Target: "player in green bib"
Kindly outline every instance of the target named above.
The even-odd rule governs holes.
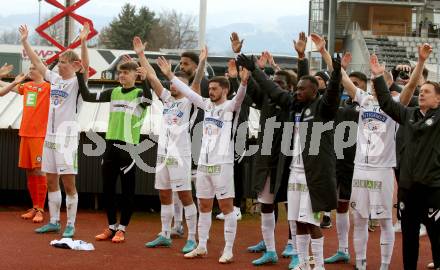
[[[103,186],[108,222],[108,227],[100,234],[95,237],[96,240],[107,240],[111,239],[113,243],[120,243],[125,241],[125,230],[129,223],[132,213],[135,189],[135,162],[128,152],[117,147],[119,145],[135,145],[139,143],[141,129],[146,113],[147,106],[151,105],[152,96],[150,88],[146,80],[146,71],[133,61],[129,61],[118,65],[118,75],[121,86],[96,93],[91,93],[84,82],[82,72],[77,73],[81,95],[86,102],[110,102],[110,112],[106,137],[106,147],[103,157],[102,166]],[[117,220],[116,198],[115,194],[118,175],[120,176],[121,180],[122,199],[120,203],[121,215],[119,222]],[[142,87],[140,88],[135,85],[136,79],[140,75],[142,82]]]

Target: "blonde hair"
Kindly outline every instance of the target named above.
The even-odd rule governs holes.
[[[80,61],[80,58],[77,53],[70,49],[62,53],[61,53],[59,57],[61,58],[62,57],[66,59],[69,63],[73,63],[75,61]]]

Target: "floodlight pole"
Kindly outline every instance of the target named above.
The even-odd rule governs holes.
[[[206,38],[206,27],[207,7],[207,0],[200,0],[199,19],[199,37],[198,41],[199,49],[203,48],[205,46]]]
[[[332,57],[335,51],[335,42],[336,22],[337,4],[337,0],[329,0],[328,28],[328,36],[327,34],[328,40],[328,51]]]

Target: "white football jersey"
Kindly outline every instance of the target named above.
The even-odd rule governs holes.
[[[360,89],[357,89],[354,101],[358,102],[360,106],[357,137],[357,141],[355,161],[355,166],[382,167],[396,167],[395,135],[398,125],[394,120],[381,110],[378,102],[376,98]],[[399,97],[392,97],[395,101],[399,101]]]
[[[184,97],[179,99],[175,99],[168,90],[164,89],[163,90],[160,98],[163,102],[162,127],[160,131],[158,145],[158,154],[160,155],[176,157],[186,157],[191,156],[190,122],[190,115],[192,103],[188,98]]]
[[[234,113],[233,108],[234,104],[230,99],[219,105],[216,105],[208,99],[204,99],[205,104],[203,128],[203,133],[201,150],[199,160],[199,164],[206,165],[229,163],[234,163],[234,142],[232,134],[233,130]]]
[[[237,122],[240,107],[246,93],[246,86],[241,84],[236,95],[232,100],[227,100],[221,104],[217,105],[208,98],[203,98],[178,79],[174,77],[171,81],[193,104],[199,108],[204,110],[203,133],[201,150],[198,165],[212,165],[230,163],[234,163],[234,137],[233,135],[235,126]]]
[[[48,70],[47,69],[44,79],[51,83],[50,98],[50,103],[46,136],[47,135],[78,136],[79,131],[78,116],[82,103],[82,99],[79,93],[79,87],[77,77],[75,76],[65,81],[58,73]]]

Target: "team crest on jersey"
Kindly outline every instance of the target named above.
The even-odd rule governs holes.
[[[373,132],[378,131],[379,131],[381,127],[381,123],[377,121],[375,121],[371,119],[366,119],[368,120],[364,121],[364,129],[366,129]]]
[[[311,110],[309,109],[310,108],[306,109],[304,114],[306,115],[304,116],[309,116],[311,114]]]
[[[402,212],[405,208],[405,204],[402,202],[400,202],[399,204],[399,208]]]
[[[67,92],[60,90],[54,89],[52,90],[51,91],[51,98],[53,105],[57,106],[63,102],[69,95]]]
[[[425,122],[427,126],[431,126],[433,124],[433,120],[434,119],[430,118],[425,121]]]

